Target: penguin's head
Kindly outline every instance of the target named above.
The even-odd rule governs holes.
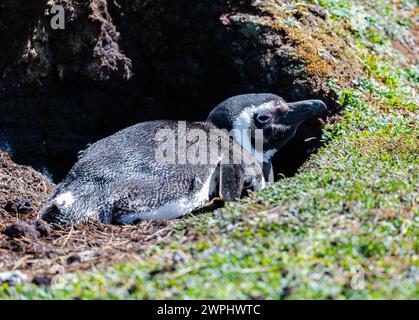
[[[255,146],[259,136],[263,140],[261,144],[263,147],[262,154],[264,162],[270,161],[273,155],[285,144],[293,137],[299,125],[310,118],[319,117],[327,112],[327,106],[320,100],[305,100],[296,102],[288,103],[279,96],[272,94],[246,94],[232,97],[219,104],[208,116],[207,120],[219,128],[236,131],[240,133],[240,138],[235,132],[235,138],[250,152],[255,153]],[[256,132],[263,133],[258,135]]]

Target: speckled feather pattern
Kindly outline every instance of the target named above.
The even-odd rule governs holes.
[[[113,222],[131,223],[138,219],[145,220],[172,219],[197,209],[216,196],[214,183],[211,179],[217,165],[168,164],[156,162],[155,157],[155,151],[159,143],[155,138],[157,130],[164,129],[177,130],[178,123],[174,121],[151,121],[138,124],[120,131],[113,135],[98,141],[85,150],[81,158],[71,170],[66,178],[57,187],[43,212],[47,212],[53,206],[58,207],[59,211],[55,213],[57,222],[76,222],[89,219],[99,219],[103,222]],[[206,122],[186,124],[187,130],[194,129],[200,129],[207,132],[211,129],[217,129],[213,124]],[[247,163],[254,162],[249,154],[243,157]],[[241,146],[234,142],[227,136],[223,139],[230,139],[234,147],[241,150]],[[64,198],[64,194],[67,198],[71,197],[72,202],[57,201]],[[229,156],[229,150],[224,150],[225,156]],[[261,172],[258,179],[263,179]]]

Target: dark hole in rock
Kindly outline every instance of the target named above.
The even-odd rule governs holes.
[[[78,152],[88,144],[135,123],[155,119],[204,120],[214,106],[226,98],[238,94],[256,92],[270,92],[278,94],[291,101],[313,98],[323,99],[334,110],[333,99],[327,91],[309,86],[302,61],[293,56],[294,48],[286,36],[274,31],[267,26],[258,26],[258,21],[266,17],[246,2],[234,4],[224,0],[188,1],[161,0],[152,2],[132,1],[118,1],[118,6],[112,1],[99,1],[103,6],[89,9],[88,4],[69,1],[66,9],[71,17],[64,31],[50,31],[49,21],[43,14],[44,10],[39,10],[40,23],[34,18],[27,31],[16,34],[16,45],[8,51],[0,66],[6,76],[1,79],[0,124],[0,148],[12,151],[15,161],[49,172],[57,182],[61,180],[76,161]],[[321,124],[317,119],[303,125],[290,143],[275,157],[274,165],[276,174],[293,175],[313,150],[320,146]],[[49,40],[30,42],[38,54],[32,57],[25,54],[24,44],[34,35],[30,32],[41,23]],[[13,11],[13,2],[6,2],[10,15],[22,13]],[[102,19],[94,19],[95,14]],[[8,45],[1,41],[0,46]]]

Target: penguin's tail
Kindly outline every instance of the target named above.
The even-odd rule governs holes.
[[[76,191],[71,188],[57,188],[57,189],[46,204],[41,210],[39,214],[42,219],[52,223],[66,225],[78,223],[90,220],[97,220],[98,218],[99,199],[101,198],[99,190],[95,190],[95,192],[91,192],[84,186]]]

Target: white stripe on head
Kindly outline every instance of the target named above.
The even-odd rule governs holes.
[[[233,129],[238,129],[234,131],[234,137],[237,142],[241,144],[243,148],[249,152],[260,164],[265,160],[263,150],[258,151],[253,147],[251,142],[251,138],[246,130],[250,129],[253,119],[254,113],[260,113],[267,112],[271,110],[275,107],[276,103],[275,101],[270,101],[263,104],[249,107],[245,109],[241,112],[237,118],[233,123]]]

